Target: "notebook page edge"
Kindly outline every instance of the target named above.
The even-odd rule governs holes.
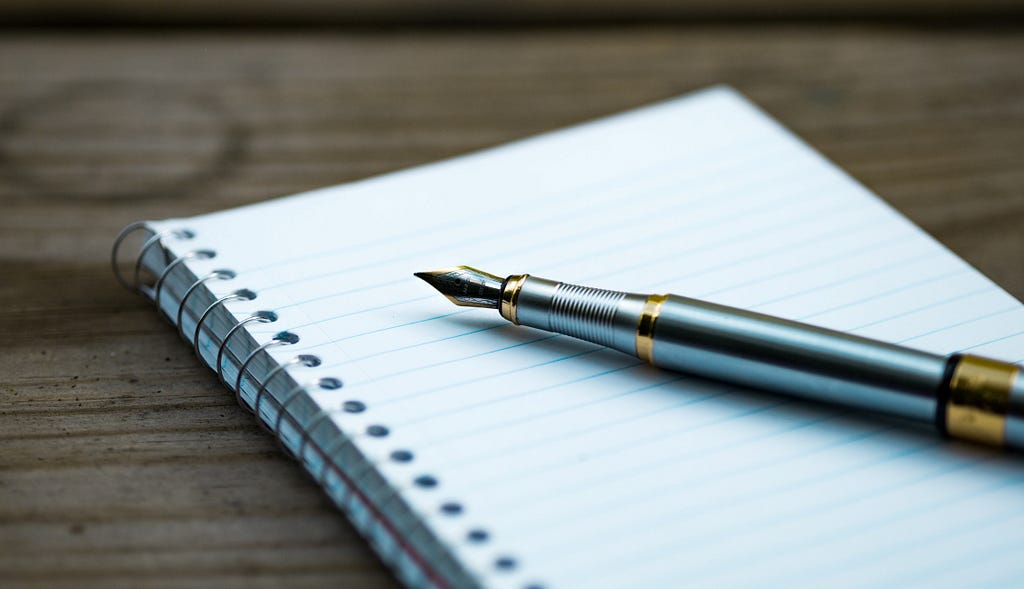
[[[408,586],[471,589],[480,587],[478,580],[455,559],[446,544],[432,534],[405,537],[397,531],[405,526],[395,523],[417,515],[395,490],[380,487],[388,483],[377,476],[369,459],[355,446],[349,444],[346,455],[352,462],[340,463],[337,456],[328,456],[327,450],[350,438],[333,419],[317,422],[302,455],[295,456],[301,467],[311,476],[371,547],[380,560]],[[168,277],[165,293],[157,311],[173,319],[181,310],[180,295],[201,279],[185,264],[180,264],[183,269]],[[300,379],[287,370],[281,370],[265,393],[279,405],[284,393],[302,387],[301,396],[307,407],[320,405],[307,396],[309,378]],[[235,367],[235,374],[228,373],[224,388],[237,393],[227,382],[233,382],[239,368],[240,358],[246,358],[261,345],[246,328],[233,333],[230,343],[235,353],[224,356]],[[194,318],[202,317],[218,297],[201,283],[197,290],[192,291],[183,311]],[[187,242],[177,242],[165,248],[166,256],[159,256],[156,250],[144,260],[144,267],[159,276],[167,266],[165,261],[182,255]],[[265,379],[272,369],[257,370],[260,362],[249,364],[240,398],[252,404],[255,384],[268,384]],[[228,326],[212,336],[221,338],[237,325],[238,311],[230,313],[221,305],[203,324],[212,327],[215,317]],[[203,347],[196,352],[200,362],[217,372],[212,365],[225,341],[221,340],[221,347]],[[315,412],[295,410],[300,407],[289,401],[289,416],[302,422],[303,429],[319,416]],[[256,415],[256,420],[269,428],[277,425],[278,406],[264,402],[264,407],[270,407],[270,415]],[[177,219],[150,223],[149,235],[181,226]],[[293,446],[279,436],[275,436],[279,443],[285,444],[294,452],[303,451],[303,446]],[[271,366],[281,367],[282,363],[267,355]],[[305,459],[316,454],[319,460]],[[376,476],[371,482],[366,475]]]

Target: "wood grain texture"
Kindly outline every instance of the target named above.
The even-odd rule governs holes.
[[[0,43],[0,340],[0,584],[7,586],[310,586],[387,587],[395,584],[343,518],[234,401],[147,303],[117,287],[107,267],[107,251],[119,228],[133,220],[193,215],[419,164],[643,104],[715,83],[733,84],[1019,298],[1024,292],[1019,252],[1024,251],[1024,76],[1024,38],[1018,30],[973,31],[767,25],[763,26],[542,30],[490,32],[292,33],[7,34]]]
[[[1015,0],[634,0],[627,2],[608,0],[491,0],[484,2],[465,0],[437,0],[430,2],[414,0],[248,0],[244,2],[212,2],[200,0],[6,0],[0,6],[0,23],[64,24],[231,25],[362,25],[383,26],[439,24],[485,24],[490,25],[622,22],[681,21],[725,19],[767,20],[792,19],[836,20],[853,18],[864,19],[891,19],[924,18],[946,22],[967,19],[982,19],[992,22],[1024,16],[1024,5]]]

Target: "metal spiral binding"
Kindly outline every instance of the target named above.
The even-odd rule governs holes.
[[[137,231],[148,228],[148,224],[144,222],[136,222],[127,226],[118,234],[112,246],[111,253],[111,266],[116,279],[126,290],[137,290],[135,286],[124,278],[120,270],[118,263],[118,256],[121,245],[128,236]],[[143,258],[140,254],[139,259]]]
[[[259,386],[254,397],[252,406],[247,408],[257,417],[257,421],[259,421],[261,403],[264,396],[267,392],[267,386],[276,375],[290,366],[301,364],[310,367],[314,367],[320,364],[319,358],[314,356],[315,360],[306,360],[306,356],[300,355],[287,362],[276,367],[269,372],[267,377]],[[240,389],[236,389],[236,395],[242,405],[242,400],[240,396]],[[270,432],[269,426],[264,427]]]
[[[152,246],[162,242],[163,238],[170,235],[172,231],[166,230],[152,236],[141,246],[140,251],[133,268],[133,286],[138,290],[141,286],[141,281],[142,263],[145,256],[148,251]]]
[[[162,245],[164,237],[173,236],[183,239],[191,239],[196,235],[189,230],[166,230],[150,237],[142,246],[135,262],[133,273],[133,284],[136,289],[146,293],[147,291],[141,286],[141,274],[143,266],[143,261],[147,252],[153,245],[160,244]],[[162,275],[154,287],[157,291],[165,275]],[[196,252],[189,252],[189,255]]]
[[[308,353],[301,353],[287,362],[274,367],[270,372],[266,373],[266,380],[263,381],[256,390],[256,394],[253,403],[257,403],[266,389],[266,385],[270,383],[273,378],[286,369],[291,366],[301,365],[307,368],[315,368],[321,364],[321,360],[319,356]],[[255,407],[245,407],[251,413],[255,413]]]
[[[303,363],[302,356],[297,356],[285,362],[280,364],[269,371],[265,380],[258,388],[254,397],[254,406],[247,406],[241,396],[240,388],[236,388],[236,399],[239,404],[251,413],[255,412],[256,403],[260,400],[267,386],[273,379],[278,374],[286,369],[287,367]],[[242,370],[246,367],[253,354],[250,354],[242,365]],[[319,365],[319,358],[314,357],[316,360],[316,365]]]
[[[287,411],[288,406],[294,399],[298,397],[299,392],[308,388],[313,385],[301,385],[292,389],[285,398],[277,401],[278,405],[278,414],[274,426],[273,431],[280,447],[288,454],[298,460],[300,455],[288,448],[284,441],[280,430],[283,420],[286,415],[291,418]],[[315,384],[325,390],[336,390],[342,388],[342,381],[336,378],[330,377],[326,377],[318,380]],[[298,426],[300,431],[305,429]]]
[[[240,366],[236,377],[234,389],[237,403],[246,409],[251,412],[255,411],[254,407],[247,405],[242,397],[242,385],[244,376],[250,363],[262,352],[272,347],[280,345],[290,345],[298,342],[298,337],[289,332],[281,332],[271,340],[259,346],[250,353],[245,359]],[[258,391],[254,404],[258,401],[259,397],[266,385],[278,373],[285,369],[291,363],[279,364],[279,365],[271,370],[267,378]],[[319,363],[318,357],[316,362]]]
[[[218,348],[216,359],[216,371],[219,379],[225,386],[229,386],[223,374],[223,356],[228,343],[233,335],[247,324],[252,322],[271,323],[277,321],[277,314],[272,311],[258,311],[240,321],[227,332]]]
[[[180,239],[193,239],[196,233],[188,229],[179,229],[167,230],[156,233],[147,239],[142,245],[133,265],[133,276],[132,281],[126,280],[122,274],[118,263],[120,248],[127,237],[138,231],[149,229],[148,222],[136,222],[125,227],[116,237],[111,250],[111,265],[115,278],[124,288],[146,295],[146,291],[141,283],[142,264],[146,253],[156,244],[162,244],[165,237],[174,236]]]
[[[258,387],[251,406],[242,398],[242,388],[247,375],[259,382],[250,370],[251,363],[263,352],[275,346],[296,344],[300,336],[283,330],[250,352],[239,365],[233,388],[238,404],[253,413],[258,423],[274,434],[283,451],[300,462],[305,460],[306,448],[313,442],[311,434],[338,410],[321,409],[305,424],[300,424],[288,408],[305,391],[313,387],[329,390],[342,389],[342,380],[326,376],[313,382],[295,386],[278,399],[271,396],[279,408],[272,427],[259,411],[272,379],[293,366],[315,367],[321,365],[321,358],[310,354],[299,354],[287,361],[276,363]],[[331,487],[342,494],[333,497],[340,507],[351,515],[357,507],[356,500],[377,514],[362,531],[376,547],[385,561],[394,565],[396,573],[405,578],[410,572],[397,565],[403,554],[418,564],[419,571],[438,586],[445,584],[412,547],[401,540],[404,536],[383,519],[384,508],[398,497],[401,486],[388,486],[390,492],[385,498],[372,501],[361,492],[354,482],[362,479],[375,468],[371,460],[356,464],[349,473],[340,470],[330,457],[337,456],[345,447],[354,443],[354,436],[339,430],[337,441],[329,447],[316,449],[325,462],[316,473],[312,464],[305,464],[307,472],[327,491],[327,476],[335,471],[345,483],[339,487]],[[182,293],[174,318],[179,335],[192,345],[198,358],[216,371],[221,382],[230,387],[224,372],[224,355],[234,356],[228,345],[232,337],[246,325],[254,322],[269,323],[278,320],[275,311],[258,311],[240,320],[226,332],[218,345],[215,365],[209,365],[199,348],[200,337],[204,329],[210,333],[211,340],[217,338],[211,328],[204,325],[218,306],[233,300],[254,300],[257,295],[252,290],[241,288],[215,299],[198,316],[190,342],[185,332],[183,320],[188,299],[203,285],[212,280],[231,280],[238,276],[232,269],[216,269],[195,280]],[[170,274],[190,260],[215,258],[217,252],[207,249],[191,250],[167,262],[151,287],[141,283],[145,257],[155,247],[163,247],[166,238],[193,239],[196,233],[187,229],[173,229],[155,232],[142,243],[129,280],[121,273],[118,261],[121,246],[130,234],[150,228],[146,222],[138,222],[126,226],[116,238],[111,251],[111,264],[115,277],[121,285],[154,301],[160,315],[172,319],[162,308],[162,296]],[[296,451],[287,446],[281,431],[285,419],[291,420],[302,437]],[[392,550],[384,550],[374,532],[382,532],[393,539]]]
[[[215,253],[211,250],[192,250],[172,260],[164,269],[159,276],[151,289],[146,289],[142,287],[142,291],[150,296],[153,300],[160,316],[164,317],[161,304],[161,298],[162,288],[167,277],[177,266],[190,259],[209,259],[215,257]]]
[[[190,285],[181,297],[177,311],[176,318],[176,326],[181,337],[188,342],[187,336],[185,335],[182,323],[185,304],[190,295],[201,285],[210,280],[215,278],[223,280],[235,279],[236,275],[234,271],[226,269],[217,269],[198,279]]]
[[[240,289],[228,294],[220,297],[210,304],[201,315],[195,326],[192,342],[194,350],[197,356],[212,369],[214,367],[205,361],[202,355],[199,345],[199,340],[204,321],[207,319],[216,307],[230,300],[251,300],[256,298],[256,294],[252,291],[248,289]]]

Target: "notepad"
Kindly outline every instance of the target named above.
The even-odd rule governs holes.
[[[1013,361],[1024,360],[1024,307],[731,89],[720,87],[451,160],[215,214],[150,222],[140,267],[154,276],[143,290],[255,415],[323,488],[408,586],[532,588],[675,587],[968,586],[1018,583],[1024,576],[1024,466],[1014,456],[941,439],[931,429],[656,370],[632,357],[562,336],[508,324],[490,311],[454,307],[411,273],[458,264],[634,292],[673,292],[941,353],[963,350]]]

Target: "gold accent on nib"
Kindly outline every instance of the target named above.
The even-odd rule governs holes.
[[[636,335],[636,355],[642,360],[649,363],[653,363],[654,330],[663,303],[668,299],[668,295],[651,295],[645,302],[639,318]]]
[[[1011,390],[1020,370],[1017,365],[976,356],[965,355],[961,357],[954,370],[949,385],[949,397],[946,407],[946,430],[951,436],[1001,446],[1005,442],[1005,427]]]
[[[468,266],[459,266],[434,271],[413,273],[414,275],[428,283],[456,305],[474,307],[498,309],[502,290],[503,278],[482,271]]]

